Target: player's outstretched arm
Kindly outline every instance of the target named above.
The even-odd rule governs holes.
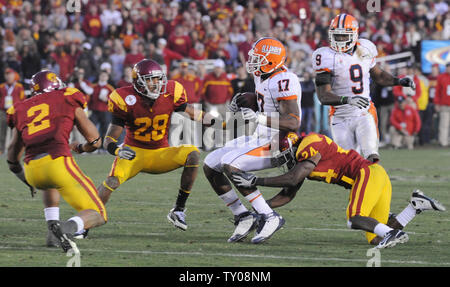
[[[184,112],[188,115],[191,120],[199,122],[206,126],[211,126],[215,123],[213,120],[222,122],[222,126],[226,124],[223,121],[226,119],[221,119],[219,114],[216,115],[211,113],[205,113],[204,111],[194,108],[194,106],[187,104],[184,110]]]
[[[77,108],[75,111],[75,123],[79,131],[83,135],[87,142],[84,144],[80,144],[76,142],[71,143],[70,146],[72,150],[78,153],[89,152],[93,152],[101,146],[101,138],[97,129],[93,123],[89,120],[83,109]]]
[[[361,109],[366,108],[369,104],[369,99],[359,96],[348,97],[346,96],[338,96],[333,93],[330,84],[325,84],[318,86],[316,81],[317,91],[317,95],[320,102],[324,105],[328,105],[337,106],[347,104],[357,107]]]
[[[232,179],[234,183],[238,186],[246,188],[253,188],[257,186],[280,187],[286,187],[291,188],[295,187],[307,177],[314,169],[322,156],[318,152],[316,155],[301,162],[296,164],[295,167],[290,170],[286,173],[282,175],[273,177],[262,177],[260,178],[253,174],[245,172],[240,172],[232,173]]]
[[[373,80],[379,85],[384,86],[393,86],[400,85],[405,87],[409,87],[415,90],[415,85],[414,81],[410,78],[409,77],[405,77],[400,79],[394,76],[380,68],[378,64],[376,64],[370,71],[370,75]]]
[[[283,188],[280,192],[270,199],[266,201],[271,208],[277,208],[285,205],[294,199],[298,191],[301,187],[304,181],[303,179],[297,186],[288,188],[287,187]]]

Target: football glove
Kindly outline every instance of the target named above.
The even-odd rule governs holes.
[[[232,179],[235,184],[239,187],[248,188],[254,188],[256,185],[257,176],[253,174],[252,173],[240,172],[233,172],[232,175]]]
[[[369,100],[366,98],[359,96],[355,96],[353,97],[343,97],[342,102],[345,104],[349,104],[353,106],[357,107],[361,109],[366,108],[369,104]]]
[[[235,95],[231,101],[229,105],[228,103],[228,108],[230,111],[235,113],[239,111],[240,109],[240,108],[237,103],[237,101],[238,97],[239,99],[240,93],[239,93]]]
[[[258,113],[249,108],[241,108],[242,116],[244,120],[248,120],[252,121],[257,119],[258,117]]]
[[[123,146],[125,147],[118,148],[117,155],[119,158],[129,160],[133,160],[136,156],[136,152],[127,146]]]
[[[404,87],[409,87],[413,89],[414,91],[416,88],[416,86],[413,80],[409,77],[404,77],[400,79],[399,79],[398,83],[400,83],[398,84]]]

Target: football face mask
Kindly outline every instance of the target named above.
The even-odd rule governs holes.
[[[335,17],[332,21],[329,28],[329,35],[330,47],[334,50],[338,52],[347,52],[355,46],[358,39],[358,23],[356,19],[352,16],[347,14],[340,14]]]
[[[144,75],[137,75],[137,84],[140,91],[145,91],[143,95],[149,98],[154,100],[158,98],[161,94],[166,92],[167,78],[165,74],[161,71],[154,71],[150,74]]]
[[[275,167],[279,167],[284,173],[291,169],[295,166],[297,162],[295,154],[296,154],[297,148],[300,141],[300,137],[297,133],[289,132],[288,134],[280,139],[278,143],[272,142],[273,147],[278,146],[272,154],[271,164]],[[276,141],[278,137],[275,137],[274,140]]]

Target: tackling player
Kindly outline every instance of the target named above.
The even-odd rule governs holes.
[[[316,49],[312,55],[312,64],[316,74],[317,95],[322,105],[331,105],[330,114],[330,127],[333,140],[345,149],[356,149],[366,158],[374,162],[379,160],[378,145],[379,145],[376,108],[370,101],[370,79],[374,80],[376,84],[383,86],[390,86],[399,85],[415,89],[414,81],[407,77],[399,79],[381,69],[376,62],[377,52],[376,46],[370,41],[366,39],[358,38],[358,22],[354,17],[348,14],[339,14],[332,20],[329,29],[329,35],[330,47],[323,47]]]
[[[145,59],[137,63],[133,68],[132,76],[133,80],[132,85],[117,89],[109,95],[108,107],[113,116],[104,141],[104,147],[111,154],[116,156],[110,173],[105,181],[98,188],[100,197],[105,204],[109,199],[112,192],[125,182],[141,172],[156,174],[165,173],[183,167],[178,195],[175,205],[170,211],[167,217],[169,221],[182,230],[187,230],[185,219],[185,204],[190,193],[197,175],[199,163],[199,151],[195,145],[168,146],[168,138],[171,116],[173,112],[183,112],[193,120],[204,122],[205,114],[188,103],[185,89],[179,82],[168,80],[160,65],[153,60]],[[117,140],[125,127],[126,137],[123,146],[117,146]]]
[[[245,120],[256,121],[257,125],[255,132],[251,137],[243,136],[229,142],[225,146],[210,153],[204,160],[204,172],[214,190],[230,209],[234,216],[236,229],[227,242],[235,242],[243,240],[256,226],[258,216],[250,211],[243,205],[228,179],[232,172],[259,170],[272,168],[270,148],[270,141],[274,135],[278,135],[279,131],[297,131],[300,126],[301,110],[300,106],[301,98],[301,87],[297,76],[288,70],[284,65],[286,58],[286,50],[283,44],[277,39],[264,37],[256,41],[249,53],[249,58],[246,66],[247,72],[254,75],[255,87],[259,111],[256,112],[249,108],[240,108],[237,103],[238,95],[235,96],[229,108],[234,112],[241,110]],[[249,188],[237,187],[238,191],[249,201],[256,212],[261,215],[258,229],[250,242],[255,243],[261,243],[269,238],[284,225],[284,219],[269,207],[258,189],[253,187]],[[280,129],[270,128],[272,126]]]
[[[74,234],[81,231],[85,228],[91,228],[105,224],[107,220],[107,215],[103,204],[97,194],[97,190],[90,178],[85,175],[77,165],[71,154],[71,150],[78,152],[92,152],[101,146],[100,136],[96,128],[83,111],[87,104],[85,95],[75,88],[67,88],[54,72],[43,70],[32,76],[33,97],[16,104],[7,111],[9,127],[13,128],[13,138],[8,150],[7,162],[11,171],[34,191],[34,188],[43,190],[44,212],[48,226],[65,252],[72,251],[79,254],[76,244],[72,240]],[[59,222],[59,193],[68,204],[78,211],[76,215],[63,223]],[[75,124],[88,143],[82,144],[74,143],[68,144],[69,136]],[[20,163],[22,147],[25,147],[24,170]]]
[[[426,196],[419,190],[414,191],[407,207],[395,217],[389,218],[391,195],[391,183],[388,175],[382,166],[365,159],[354,150],[344,150],[329,138],[321,134],[311,133],[300,139],[298,135],[290,136],[286,143],[280,143],[280,148],[284,149],[278,158],[278,164],[287,164],[291,169],[285,174],[274,177],[261,178],[249,173],[235,173],[231,176],[237,185],[248,188],[259,186],[282,187],[296,187],[306,179],[321,181],[331,184],[337,184],[351,190],[347,210],[347,224],[349,228],[362,230],[366,231],[366,237],[369,243],[381,248],[392,247],[398,243],[405,243],[408,239],[408,235],[401,230],[419,213],[425,210],[435,210],[444,211],[445,207],[435,200]],[[268,201],[272,208],[283,206],[293,199],[297,190],[290,190],[284,189]]]

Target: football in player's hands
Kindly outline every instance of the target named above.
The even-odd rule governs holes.
[[[237,112],[240,108],[248,108],[256,112],[257,111],[259,110],[257,102],[257,97],[255,93],[249,92],[245,92],[243,93],[239,93],[234,96],[230,104],[230,108],[233,112]]]
[[[232,175],[232,179],[235,184],[240,187],[247,188],[252,188],[256,186],[256,180],[257,178],[255,174],[244,172],[233,172]]]

